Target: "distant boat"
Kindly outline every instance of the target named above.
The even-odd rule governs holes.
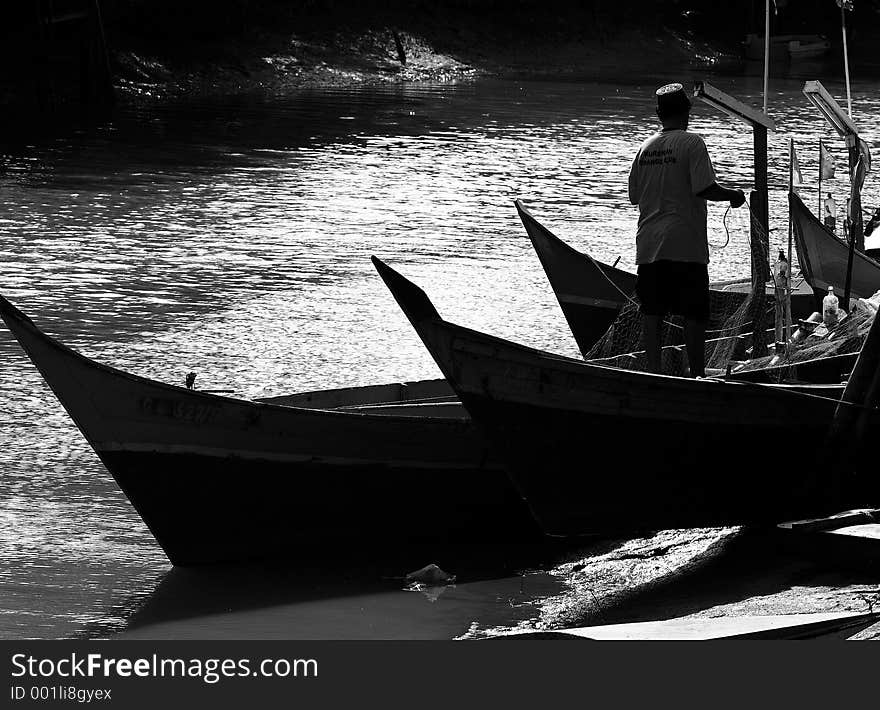
[[[821,466],[793,466],[776,462],[787,461],[792,443],[800,442],[819,452],[835,413],[838,395],[823,397],[766,385],[680,378],[609,368],[536,350],[443,321],[424,292],[374,256],[376,268],[470,414],[506,462],[509,473],[547,535],[559,536],[636,532],[647,529],[771,523],[790,518],[811,516],[807,511],[835,512],[866,491],[851,491],[837,481]]]
[[[828,53],[831,47],[830,41],[820,36],[808,36],[804,38],[792,40],[788,42],[788,52],[792,61],[803,60],[817,59],[822,57]]]
[[[316,392],[252,401],[196,391],[147,379],[94,362],[44,334],[27,316],[0,295],[0,315],[175,566],[265,558],[299,561],[309,557],[375,553],[383,546],[473,544],[479,542],[514,542],[541,537],[527,508],[444,380]]]
[[[846,282],[849,246],[816,218],[794,191],[788,194],[795,242],[802,273],[817,295],[824,295],[830,285],[842,294]],[[880,263],[866,253],[856,249],[854,253],[851,290],[856,297],[869,298],[880,289]]]
[[[823,56],[830,50],[831,44],[824,36],[815,34],[789,34],[785,35],[770,36],[770,60],[775,61],[795,59],[819,58]],[[745,57],[749,60],[764,60],[765,38],[754,34],[748,34],[743,44]]]
[[[515,204],[532,244],[537,254],[582,354],[586,355],[613,322],[635,292],[637,275],[609,265],[575,249],[556,236],[533,216],[519,199]],[[751,289],[751,279],[737,279],[710,283],[710,312],[715,313],[730,313],[745,300]],[[793,319],[806,318],[815,310],[816,300],[812,291],[802,279],[792,279],[792,315]],[[710,320],[707,331],[708,339],[730,334],[730,330],[718,331],[724,325],[723,320]],[[766,285],[768,306],[775,302],[775,285],[771,281]]]

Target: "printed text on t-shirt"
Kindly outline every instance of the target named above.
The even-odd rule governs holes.
[[[665,163],[677,163],[673,148],[667,148],[665,149],[649,150],[640,155],[639,166],[661,165]]]

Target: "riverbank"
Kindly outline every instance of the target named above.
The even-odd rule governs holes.
[[[632,84],[677,77],[685,81],[705,73],[743,74],[756,71],[745,62],[742,41],[761,18],[751,17],[745,3],[725,11],[675,2],[633,2],[626,7],[600,2],[569,3],[562,0],[526,1],[496,6],[491,1],[428,3],[400,0],[382,3],[317,0],[294,8],[268,3],[258,11],[247,4],[220,3],[226,9],[201,26],[180,9],[176,15],[110,17],[107,33],[118,92],[124,96],[152,96],[259,91],[282,93],[301,88],[377,83],[462,81],[485,76],[531,79],[542,78]],[[834,45],[824,66],[785,61],[770,68],[773,75],[786,76],[804,69],[827,77],[842,73],[837,27],[820,14],[811,18],[802,12],[794,18],[777,17],[774,31],[826,33]],[[867,24],[849,39],[854,79],[880,74],[873,49],[878,39]]]
[[[37,116],[79,106],[98,67],[108,66],[117,102],[254,93],[280,96],[300,89],[419,82],[461,82],[483,77],[585,81],[630,85],[676,79],[686,82],[702,74],[747,74],[761,71],[744,61],[742,41],[756,21],[741,7],[719,23],[719,10],[686,10],[685,4],[635,2],[627,9],[600,2],[574,3],[552,0],[542,4],[525,0],[496,8],[492,1],[435,3],[400,0],[384,3],[319,0],[299,4],[234,2],[148,3],[132,0],[105,6],[100,32],[85,25],[68,27],[48,45],[23,18],[6,26],[3,70],[0,74],[0,105],[6,115]],[[835,78],[843,71],[836,45],[822,63],[786,62],[772,66],[771,75]],[[849,47],[854,80],[880,75],[870,29],[861,29]],[[93,65],[89,74],[82,74],[82,32],[96,40],[95,47],[106,47],[106,62]],[[835,27],[814,17],[809,24],[796,31],[822,31],[834,41]]]
[[[451,25],[401,31],[387,25],[375,27],[346,27],[328,33],[317,29],[281,34],[274,33],[217,45],[203,43],[185,53],[147,53],[134,49],[113,50],[116,90],[126,97],[150,97],[238,93],[256,90],[274,94],[304,88],[406,82],[443,82],[468,80],[479,77],[547,78],[630,83],[672,75],[689,76],[696,72],[734,66],[738,60],[732,48],[695,41],[673,30],[625,29],[607,37],[596,37],[593,32],[567,30],[530,37],[524,29],[508,26],[488,27],[479,32],[472,27]]]

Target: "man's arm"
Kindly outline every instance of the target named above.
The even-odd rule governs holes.
[[[631,166],[628,181],[628,194],[629,200],[632,205],[638,204],[637,166],[639,155],[637,154]]]
[[[745,203],[745,194],[740,190],[726,188],[720,185],[716,182],[713,183],[698,193],[697,196],[710,201],[728,201],[732,207],[737,208],[741,206]]]
[[[695,194],[699,197],[713,201],[729,201],[732,207],[737,208],[744,204],[745,198],[743,191],[725,188],[717,183],[715,173],[705,143],[701,137],[696,134],[689,134],[691,138],[689,145],[690,149],[690,177],[692,186],[706,185],[707,186]]]

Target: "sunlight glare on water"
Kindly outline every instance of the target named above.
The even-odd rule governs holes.
[[[230,388],[243,397],[438,376],[438,371],[370,265],[374,253],[420,284],[450,320],[523,343],[574,357],[578,352],[511,202],[520,197],[538,219],[575,247],[633,270],[636,211],[626,200],[626,176],[636,148],[654,129],[652,87],[485,81],[472,84],[305,91],[288,97],[187,102],[120,111],[110,124],[8,150],[0,159],[0,290],[48,332],[89,357],[134,373],[178,384],[194,369],[201,388]],[[149,533],[5,328],[0,333],[0,488],[0,584],[6,591],[0,610],[0,637],[73,636],[91,623],[123,617],[170,567]],[[847,188],[844,147],[806,102],[797,82],[781,83],[770,103],[780,131],[771,137],[771,247],[786,242],[787,138],[797,140],[805,177],[817,174],[817,140],[822,135],[838,159],[838,178],[829,186],[843,205]],[[697,104],[691,128],[705,136],[721,182],[748,190],[752,180],[752,136],[723,115]],[[712,251],[711,276],[717,279],[747,274],[745,209],[729,215],[730,246]],[[880,132],[880,99],[868,88],[854,88],[863,136],[871,144]],[[719,79],[724,90],[756,105],[760,100],[757,81]],[[724,243],[723,205],[713,204],[709,214],[711,243]],[[878,205],[877,184],[870,179],[863,199],[867,210]],[[479,613],[467,607],[455,635],[465,634]],[[814,188],[802,190],[808,205],[816,203]]]

